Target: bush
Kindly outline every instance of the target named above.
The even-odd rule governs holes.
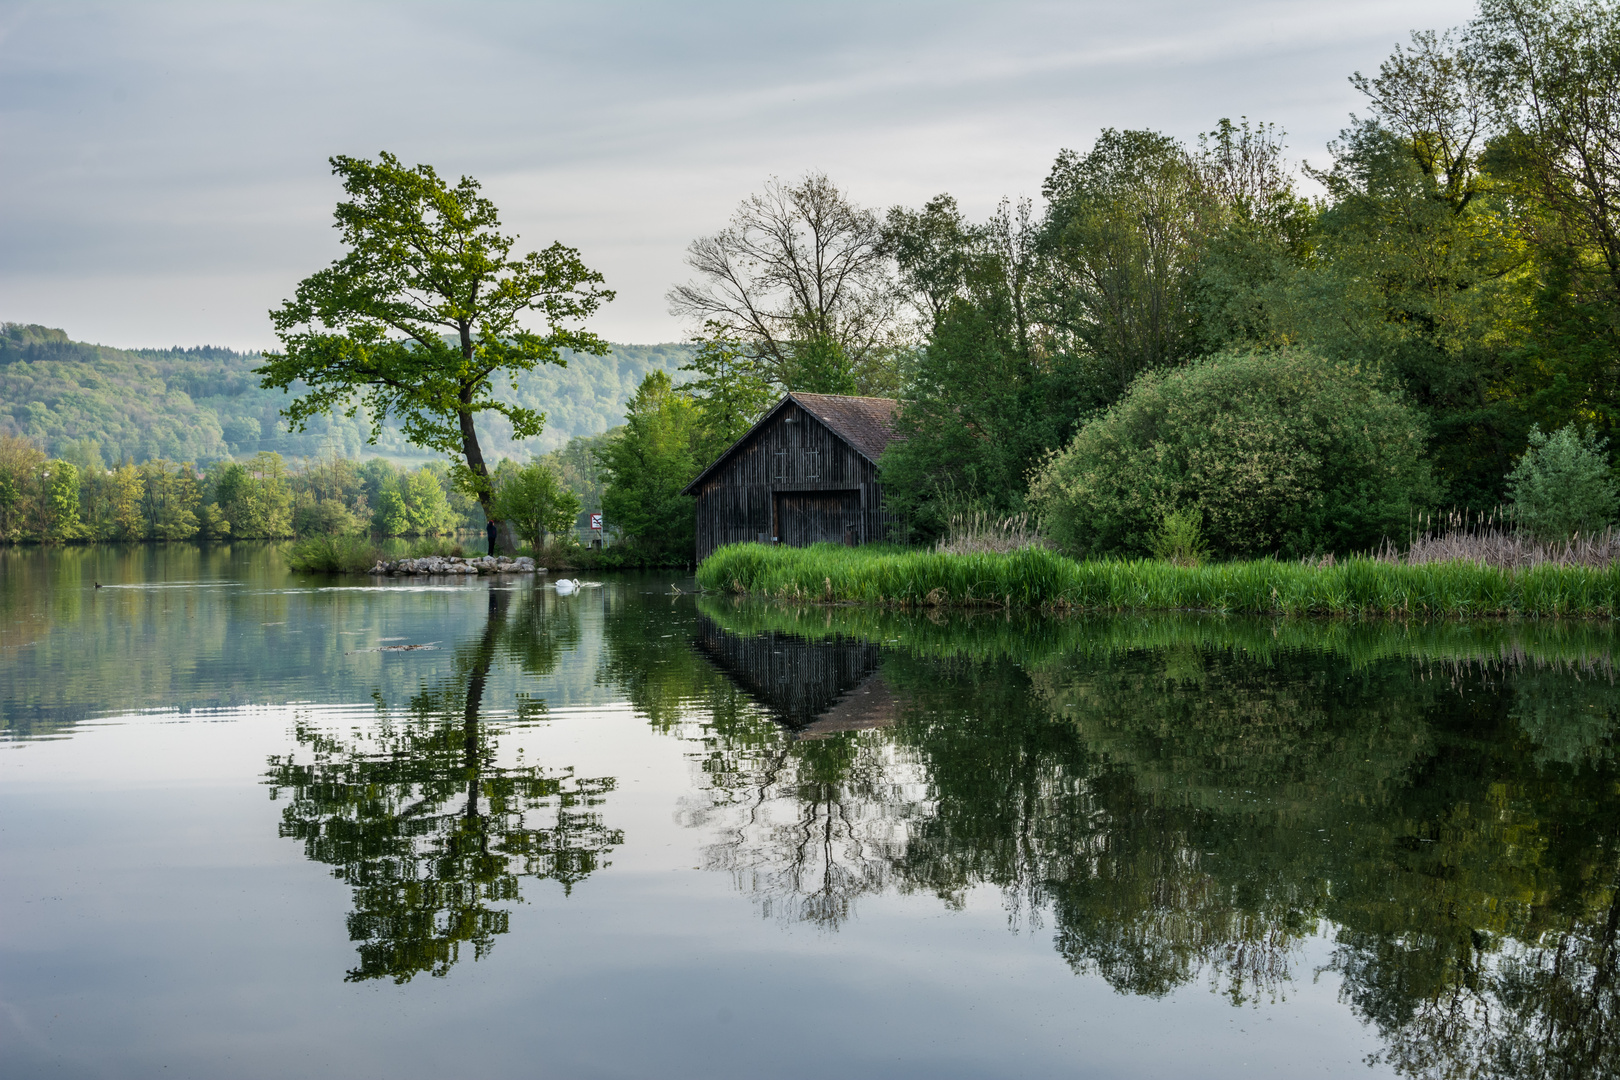
[[[1154,557],[1183,566],[1198,566],[1207,558],[1207,549],[1203,539],[1201,515],[1197,507],[1188,507],[1166,513],[1151,545]]]
[[[286,557],[287,568],[296,571],[318,573],[362,573],[370,569],[382,556],[381,550],[364,538],[351,536],[315,536],[295,542]]]
[[[1122,400],[1083,428],[1035,477],[1030,494],[1055,542],[1078,555],[1146,554],[1154,550],[1167,516],[1191,509],[1202,519],[1202,538],[1213,554],[1224,557],[1365,549],[1405,529],[1414,512],[1432,505],[1439,495],[1423,454],[1424,428],[1420,417],[1365,368],[1334,364],[1306,351],[1224,354],[1181,368],[1146,373],[1133,382]]]
[[[1507,478],[1507,487],[1517,525],[1542,540],[1568,540],[1575,532],[1594,533],[1612,524],[1620,498],[1605,452],[1607,442],[1588,432],[1583,435],[1572,423],[1549,436],[1533,426],[1527,449]]]

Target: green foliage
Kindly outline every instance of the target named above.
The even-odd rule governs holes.
[[[1515,523],[1542,539],[1565,540],[1577,532],[1592,533],[1611,525],[1620,506],[1620,489],[1604,451],[1606,442],[1589,430],[1584,433],[1571,424],[1547,436],[1534,426],[1529,435],[1529,446],[1507,478]]]
[[[680,371],[693,373],[692,379],[683,389],[694,398],[704,438],[697,455],[703,463],[710,462],[747,432],[778,398],[769,370],[741,340],[727,334],[720,326],[710,325],[708,336],[694,339],[695,353]]]
[[[1033,483],[1031,494],[1052,537],[1067,549],[1083,555],[1140,554],[1150,550],[1153,534],[1166,513],[1188,508],[1200,511],[1211,550],[1221,556],[1363,550],[1405,529],[1414,511],[1430,508],[1438,494],[1422,456],[1424,431],[1420,418],[1368,370],[1332,364],[1299,349],[1275,354],[1226,354],[1179,369],[1142,375],[1120,403],[1084,427]]]
[[[1208,552],[1202,533],[1202,514],[1195,506],[1166,512],[1150,545],[1151,552],[1156,558],[1183,566],[1196,566],[1207,560]]]
[[[601,510],[605,484],[601,472],[601,461],[598,451],[622,434],[622,424],[595,436],[575,436],[563,447],[544,455],[541,461],[555,472],[564,487],[579,496],[583,511],[596,512]]]
[[[339,574],[358,574],[370,570],[383,555],[382,550],[363,536],[335,533],[314,535],[296,541],[284,556],[287,567],[296,572]]]
[[[1042,188],[1050,206],[1040,235],[1047,266],[1037,297],[1045,320],[1084,364],[1087,383],[1099,404],[1114,399],[1142,372],[1186,358],[1192,352],[1195,326],[1188,293],[1189,274],[1214,225],[1214,215],[1196,164],[1177,141],[1152,131],[1120,131],[1104,128],[1088,153],[1061,152]]]
[[[556,473],[544,464],[536,462],[527,466],[497,472],[495,511],[500,517],[513,523],[521,539],[537,551],[543,547],[548,533],[570,534],[581,509],[581,502],[577,495],[563,487]]]
[[[377,507],[371,522],[372,531],[381,536],[388,537],[401,536],[410,531],[410,516],[403,497],[399,491],[391,489],[382,493],[377,502]]]
[[[607,481],[602,503],[607,525],[651,557],[674,556],[689,559],[695,543],[695,511],[693,499],[680,493],[706,462],[699,462],[697,453],[704,440],[698,410],[690,398],[675,391],[667,374],[652,372],[644,380],[629,407],[624,431],[597,452]]]
[[[337,411],[355,415],[357,393],[372,416],[374,440],[385,415],[398,418],[407,440],[454,459],[457,484],[477,494],[487,513],[493,493],[472,417],[484,412],[502,415],[519,439],[539,435],[545,414],[495,398],[492,379],[562,362],[562,348],[603,356],[608,346],[593,334],[564,325],[582,320],[613,296],[573,249],[556,243],[543,251],[511,258],[515,237],[501,233],[496,208],[469,176],[450,186],[425,164],[408,169],[386,152],[375,162],[338,155],[330,161],[349,198],[334,211],[347,255],[301,282],[294,298],[270,313],[284,352],[265,356],[261,385],[287,390],[300,383],[307,391],[283,411],[295,427],[314,416]],[[537,312],[550,328],[544,335],[528,329],[522,320]]]
[[[42,477],[46,484],[46,502],[49,518],[46,535],[50,540],[59,541],[80,539],[85,531],[80,519],[79,470],[70,462],[57,461],[46,464]]]
[[[918,213],[897,209],[890,214],[888,232],[903,278],[912,289],[932,328],[929,340],[912,361],[905,403],[896,421],[897,438],[879,460],[886,498],[913,537],[930,541],[944,534],[952,516],[975,512],[1004,517],[1022,509],[1026,472],[1065,438],[1072,422],[1073,366],[1037,355],[1030,345],[1028,309],[1035,236],[1026,204],[1014,210],[1004,204],[985,226],[970,226],[948,196],[939,196]]]
[[[1267,559],[1183,567],[1159,560],[1075,560],[1040,548],[1007,554],[954,555],[912,550],[814,545],[804,549],[743,543],[721,548],[700,564],[696,579],[705,589],[789,600],[889,604],[907,607],[983,606],[1060,611],[1129,612],[1189,610],[1276,615],[1348,615],[1418,617],[1620,617],[1620,567],[1597,568],[1543,564],[1529,569],[1507,570],[1465,562],[1400,565],[1358,557],[1321,567]]]
[[[282,537],[293,535],[292,512],[293,495],[287,480],[285,465],[278,454],[261,452],[246,464],[232,463],[217,467],[213,479],[215,498],[225,519],[230,522],[232,535],[239,538]]]
[[[147,536],[160,540],[175,540],[188,539],[199,531],[197,512],[202,496],[192,462],[176,464],[161,460],[152,460],[140,467],[140,480],[144,506],[142,515],[147,525]],[[244,519],[243,530],[257,528],[281,528],[278,532],[269,535],[287,535],[288,529],[278,524],[284,519],[278,514],[271,525],[269,517],[251,516]],[[244,498],[255,498],[244,493]]]
[[[364,531],[367,524],[339,499],[327,498],[316,501],[303,502],[294,508],[292,523],[295,534],[300,537],[353,536]]]
[[[433,534],[448,531],[453,525],[453,516],[443,488],[438,477],[430,470],[425,468],[412,473],[405,481],[403,495],[407,510],[411,532],[419,534]]]

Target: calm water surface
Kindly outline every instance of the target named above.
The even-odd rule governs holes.
[[[535,579],[416,584],[293,576],[270,546],[0,551],[0,1077],[900,1077],[1613,1076],[1619,1073],[1616,989],[1620,797],[1613,631],[1593,624],[1395,626],[1178,617],[1049,621],[770,606],[692,595],[690,577],[616,577],[569,597]]]

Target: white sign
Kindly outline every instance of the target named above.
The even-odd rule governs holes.
[[[591,530],[600,531],[603,529],[603,515],[600,513],[594,513],[589,516]]]

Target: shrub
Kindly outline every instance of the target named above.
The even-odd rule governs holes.
[[[1590,432],[1583,434],[1572,423],[1548,436],[1537,426],[1532,428],[1527,449],[1507,478],[1507,486],[1517,525],[1544,540],[1567,540],[1578,531],[1590,534],[1612,524],[1620,498],[1605,452],[1606,442]]]
[[[1203,538],[1201,514],[1197,508],[1189,506],[1166,513],[1152,543],[1152,553],[1158,558],[1183,566],[1198,566],[1207,558],[1207,546]]]
[[[371,568],[382,556],[381,550],[364,538],[352,536],[317,536],[297,541],[292,546],[286,558],[287,567],[295,571],[321,573],[362,573]]]
[[[1216,556],[1362,550],[1405,528],[1414,511],[1430,506],[1439,494],[1423,455],[1424,428],[1420,417],[1366,368],[1334,364],[1301,349],[1274,353],[1224,354],[1180,368],[1140,375],[1120,401],[1081,429],[1069,446],[1053,456],[1032,482],[1031,495],[1055,541],[1079,555],[1150,553],[1167,514],[1191,509],[1201,516],[1203,538]]]

